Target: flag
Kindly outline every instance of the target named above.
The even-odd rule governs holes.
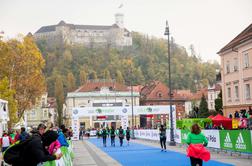
[[[122,2],[118,8],[122,8],[123,7],[123,3]]]

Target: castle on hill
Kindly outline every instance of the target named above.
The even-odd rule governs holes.
[[[100,46],[98,45],[104,46],[108,45],[110,46],[117,47],[132,46],[132,37],[130,31],[125,28],[123,20],[124,16],[122,13],[116,13],[115,16],[115,23],[111,25],[81,25],[71,24],[61,21],[56,25],[42,26],[34,35],[35,40],[38,41],[44,40],[50,44],[57,43],[62,43],[70,45],[83,45],[89,47],[96,46]]]

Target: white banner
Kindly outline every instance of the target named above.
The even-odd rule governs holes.
[[[79,123],[79,119],[78,118],[74,118],[72,119],[72,123],[73,135],[72,140],[79,140],[79,132],[80,128]]]
[[[208,141],[208,147],[219,148],[220,148],[220,140],[219,131],[217,130],[202,130],[202,132],[206,137]]]
[[[142,130],[134,130],[135,137],[140,139],[157,140],[157,141],[160,140],[159,130],[158,129],[154,130],[156,129],[144,129]],[[181,131],[179,130],[175,130],[175,140],[177,143],[181,143]],[[168,128],[166,131],[166,139],[168,143],[170,140],[170,131]]]
[[[180,129],[176,129],[175,132],[175,142],[180,143],[181,143],[181,130]]]
[[[124,130],[126,130],[128,126],[128,115],[122,115],[121,118],[121,125]]]
[[[73,117],[95,116],[106,115],[131,115],[132,113],[132,108],[130,107],[80,107],[82,108],[77,107],[72,109],[72,113]],[[168,105],[161,105],[157,106],[135,106],[133,107],[133,111],[134,115],[138,115],[155,114],[170,114],[170,106]],[[172,107],[173,113],[173,117],[177,118],[176,117],[176,110],[174,104]],[[176,124],[176,122],[173,123]]]

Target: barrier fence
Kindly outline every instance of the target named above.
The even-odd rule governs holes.
[[[64,146],[59,149],[58,150],[56,153],[61,153],[64,155],[58,160],[50,161],[43,163],[43,165],[41,166],[73,166],[73,163],[72,163],[74,155],[73,152],[72,142],[70,141],[68,141],[69,145],[69,147],[66,147]]]
[[[241,152],[252,153],[252,131],[250,130],[202,130],[202,131],[208,140],[208,147],[219,149],[229,150],[237,152]],[[134,133],[136,138],[152,140],[159,140],[159,130],[149,129],[151,130],[134,130]],[[176,129],[175,132],[175,142],[185,144],[186,142],[187,136],[190,131],[188,130],[184,130]],[[167,129],[166,134],[167,138],[167,142],[171,141],[170,140],[170,131],[171,130]]]

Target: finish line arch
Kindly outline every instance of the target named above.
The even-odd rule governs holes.
[[[121,116],[121,126],[124,128],[128,127],[128,116],[132,116],[132,108],[129,106],[121,106],[119,107],[74,107],[72,110],[72,122],[73,136],[73,140],[78,140],[79,138],[79,128],[80,130],[79,118],[84,117],[101,116],[113,115],[117,115]],[[168,114],[170,119],[171,119],[170,114],[171,110],[169,105],[152,105],[150,106],[135,106],[133,107],[133,111],[134,115],[138,115],[157,114]],[[173,117],[173,127],[176,128],[176,109],[175,105],[172,105]],[[169,120],[169,126],[171,126],[171,121]]]

